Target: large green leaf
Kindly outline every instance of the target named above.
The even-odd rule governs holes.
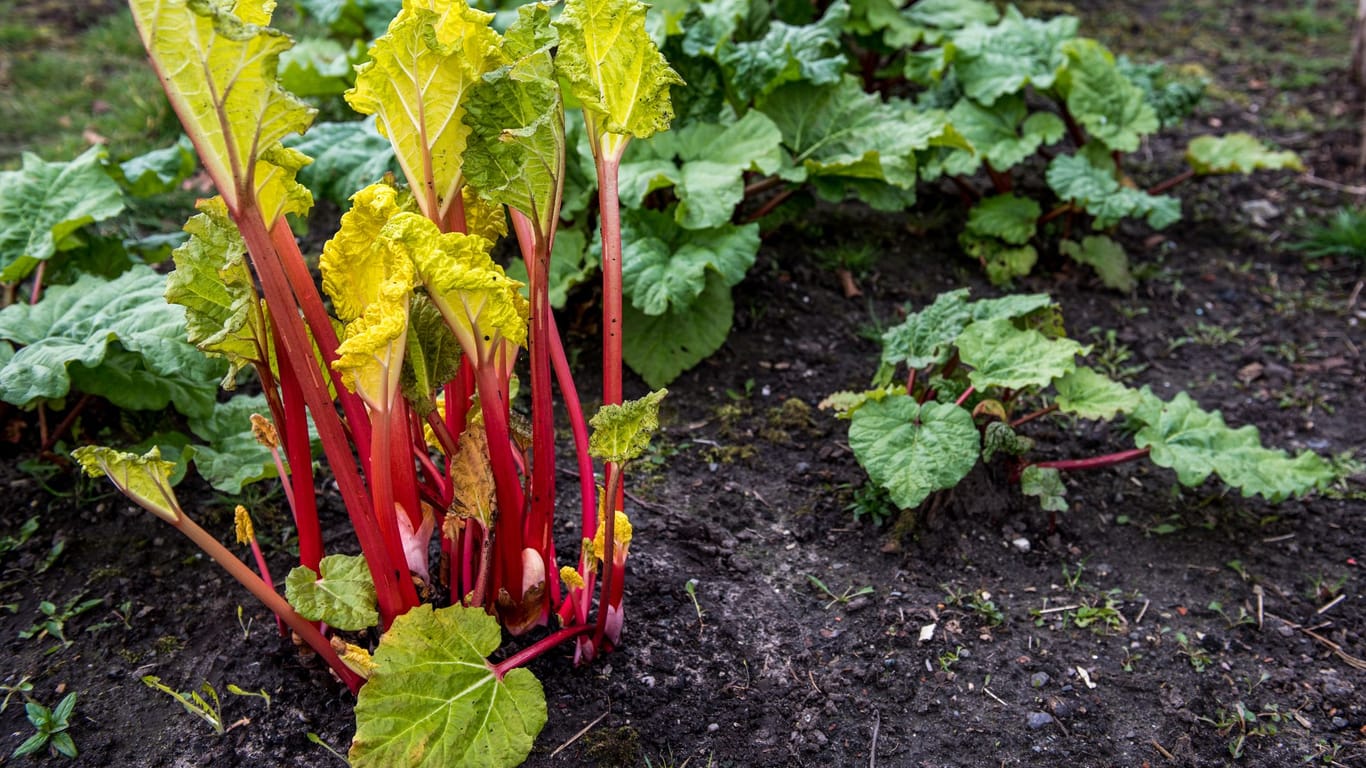
[[[332,97],[341,95],[351,86],[354,75],[353,58],[358,58],[363,49],[358,40],[355,49],[349,50],[337,41],[323,38],[305,38],[281,55],[279,66],[279,79],[284,88],[293,94],[304,97]]]
[[[946,162],[946,170],[952,174],[970,175],[978,169],[982,160],[989,162],[993,168],[1003,171],[1017,165],[1035,153],[1042,145],[1056,143],[1065,133],[1065,125],[1061,118],[1050,112],[1036,112],[1029,115],[1023,95],[1012,94],[998,99],[991,107],[985,107],[970,98],[960,99],[949,112],[949,121],[972,145],[976,152],[954,152]]]
[[[623,292],[634,308],[648,315],[660,315],[671,311],[685,311],[699,301],[711,274],[716,275],[726,290],[738,284],[755,261],[760,243],[757,223],[739,226],[728,223],[718,227],[699,230],[683,230],[668,213],[642,209],[627,212],[623,219]]]
[[[290,604],[300,615],[311,621],[321,621],[343,631],[360,631],[376,625],[379,620],[375,587],[365,557],[337,554],[325,557],[319,562],[320,574],[305,566],[297,566],[290,571],[286,580],[286,595]]]
[[[50,258],[63,247],[63,241],[86,224],[111,218],[124,210],[124,202],[119,186],[101,167],[106,152],[97,145],[70,162],[47,163],[34,155],[24,153],[21,170],[0,172],[0,282],[16,282],[24,278],[42,261]]]
[[[1121,185],[1115,177],[1113,162],[1106,160],[1104,165],[1097,165],[1086,152],[1075,155],[1059,155],[1049,164],[1046,174],[1048,184],[1060,198],[1079,204],[1095,218],[1094,225],[1097,229],[1106,228],[1127,217],[1144,218],[1150,226],[1161,229],[1180,219],[1180,200],[1167,195],[1151,195],[1144,191]]]
[[[837,0],[826,9],[823,19],[816,23],[798,26],[772,20],[763,36],[755,40],[722,44],[717,52],[717,59],[726,72],[728,83],[738,103],[745,103],[768,94],[785,83],[801,81],[816,85],[832,84],[839,81],[848,64],[841,41],[843,26],[849,15],[849,5],[843,0]]]
[[[512,670],[499,680],[485,659],[500,645],[501,632],[496,621],[481,609],[453,606],[436,610],[424,603],[395,619],[375,652],[376,669],[360,692],[356,707],[357,731],[348,756],[353,768],[445,768],[452,765],[470,768],[509,768],[524,762],[547,717],[544,693],[538,680],[524,667]]]
[[[980,458],[980,438],[971,416],[965,409],[949,404],[930,402],[920,405],[911,397],[900,394],[866,402],[852,414],[849,435],[849,443],[856,457],[874,482],[888,490],[894,503],[902,509],[915,508],[935,491],[954,487],[970,472]]]
[[[66,396],[72,388],[105,398],[117,406],[130,409],[161,409],[173,404],[181,413],[192,416],[207,415],[212,409],[223,365],[209,359],[186,341],[185,310],[163,300],[166,279],[147,267],[137,266],[112,281],[86,275],[70,286],[53,286],[37,305],[15,304],[0,311],[0,338],[23,346],[0,371],[0,399],[22,406]]]
[[[731,327],[734,309],[732,297],[723,277],[715,270],[707,270],[704,290],[693,304],[656,315],[647,315],[628,302],[623,309],[623,361],[653,388],[662,388],[683,372],[710,356],[723,345]]]
[[[196,436],[208,443],[194,446],[192,459],[199,474],[216,490],[232,495],[240,494],[243,486],[265,479],[276,477],[278,473],[271,452],[256,439],[252,429],[251,418],[253,414],[270,415],[269,407],[263,395],[237,395],[224,402],[215,403],[213,410],[208,416],[189,419],[189,425]]]
[[[117,180],[130,196],[142,198],[165,194],[174,190],[196,170],[198,164],[193,145],[187,137],[182,135],[175,144],[165,148],[154,150],[108,167],[109,174]]]
[[[1237,173],[1250,173],[1256,170],[1287,170],[1303,171],[1304,167],[1299,157],[1291,151],[1275,151],[1251,135],[1243,132],[1236,132],[1222,136],[1202,136],[1190,141],[1185,157],[1197,175]]]
[[[381,34],[403,5],[402,0],[295,0],[296,5],[326,27],[336,36],[342,39],[373,39]]]
[[[1240,489],[1244,496],[1260,495],[1273,502],[1328,487],[1336,476],[1330,464],[1314,453],[1305,451],[1292,458],[1285,451],[1269,449],[1262,445],[1257,429],[1250,425],[1235,429],[1228,428],[1219,411],[1206,412],[1184,391],[1165,402],[1145,388],[1133,416],[1142,426],[1135,435],[1135,444],[1140,448],[1150,448],[1150,459],[1157,465],[1175,470],[1179,481],[1186,486],[1200,485],[1212,472],[1230,486]]]
[[[1131,413],[1139,404],[1140,392],[1108,378],[1088,367],[1079,367],[1053,382],[1057,395],[1055,401],[1060,411],[1077,415],[1087,419],[1110,420],[1118,413]]]
[[[994,237],[1015,245],[1024,245],[1034,236],[1042,209],[1036,201],[1010,193],[983,198],[970,210],[967,231],[979,236]]]
[[[1079,243],[1067,239],[1059,244],[1059,251],[1080,263],[1091,266],[1096,271],[1105,286],[1128,293],[1134,289],[1135,282],[1130,271],[1128,257],[1121,244],[1106,236],[1087,236]]]
[[[627,401],[619,405],[603,405],[590,421],[593,431],[590,437],[589,447],[591,455],[604,461],[620,464],[636,458],[645,451],[653,434],[659,427],[658,412],[660,403],[667,394],[667,390],[659,389],[641,398]]]
[[[965,94],[984,105],[992,106],[999,97],[1021,92],[1027,84],[1042,90],[1052,87],[1058,72],[1067,61],[1061,45],[1076,36],[1078,21],[1075,17],[1060,16],[1044,21],[1025,17],[1011,5],[997,25],[971,24],[952,34],[955,61],[954,69]]]
[[[1156,112],[1146,101],[1142,90],[1120,72],[1111,53],[1094,40],[1082,38],[1068,42],[1064,47],[1069,64],[1059,80],[1059,89],[1064,93],[1068,110],[1093,138],[1115,151],[1132,152],[1138,149],[1142,137],[1156,131],[1160,126]]]
[[[296,149],[314,158],[314,162],[300,170],[298,178],[316,194],[345,208],[356,191],[383,178],[387,172],[401,173],[391,143],[377,132],[375,118],[371,116],[361,121],[327,122],[314,125],[303,137],[286,141],[286,145]]]
[[[1051,339],[1034,329],[1021,329],[1009,318],[1000,317],[993,319],[973,322],[957,338],[960,360],[973,368],[969,376],[971,383],[980,390],[991,386],[1015,389],[1046,386],[1055,379],[1076,369],[1076,355],[1085,353],[1085,348],[1077,342],[1066,338]]]
[[[292,44],[287,36],[267,27],[275,3],[251,0],[231,4],[198,0],[130,0],[133,16],[153,64],[161,76],[174,109],[197,148],[202,163],[231,210],[238,213],[253,198],[268,227],[284,212],[306,213],[312,202],[309,192],[295,181],[294,175],[309,159],[296,152],[281,148],[280,141],[288,135],[306,130],[316,111],[282,89],[277,80],[278,57]]]
[[[1051,305],[1053,301],[1045,294],[1016,294],[997,299],[968,301],[969,289],[963,288],[939,294],[933,303],[918,312],[909,314],[903,322],[887,330],[882,337],[882,364],[893,366],[904,363],[911,369],[919,369],[932,364],[944,364],[952,355],[955,340],[968,325],[976,320],[1022,317]]]

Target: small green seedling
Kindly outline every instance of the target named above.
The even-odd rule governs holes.
[[[66,695],[55,708],[49,709],[35,701],[26,702],[27,717],[37,731],[14,750],[12,757],[34,754],[48,745],[50,753],[57,754],[70,758],[76,758],[78,751],[68,731],[70,718],[77,700],[77,693],[73,692]]]
[[[207,680],[201,685],[202,697],[198,691],[182,693],[162,683],[159,677],[152,675],[147,675],[142,678],[142,682],[149,687],[167,694],[178,702],[188,712],[209,724],[218,735],[225,733],[221,711],[221,703],[216,689]]]
[[[690,578],[685,584],[684,590],[689,597],[695,609],[699,624],[700,629],[703,624],[703,611],[700,607],[700,604],[696,595],[696,587],[699,582],[697,578]]]
[[[0,703],[0,713],[6,711],[13,695],[17,693],[21,694],[25,700],[28,700],[33,689],[29,676],[25,675],[15,685],[0,685],[0,690],[5,691],[6,695]]]
[[[48,652],[54,652],[70,645],[72,641],[67,639],[64,632],[66,622],[79,615],[103,603],[103,599],[99,598],[82,601],[80,594],[70,599],[60,609],[50,601],[40,602],[39,610],[45,617],[18,634],[21,639],[41,638],[51,636],[61,641],[62,645],[55,647]]]
[[[31,517],[24,522],[15,537],[7,535],[0,538],[0,557],[24,545],[38,530],[38,517]]]
[[[959,660],[964,649],[960,645],[952,651],[943,651],[937,658],[937,662],[942,672],[947,674],[952,672],[952,668]]]
[[[823,608],[828,609],[837,604],[843,605],[858,597],[874,594],[874,590],[872,586],[855,587],[851,586],[839,594],[834,593],[823,581],[813,575],[808,574],[807,577],[809,581],[830,599]]]
[[[312,743],[321,747],[334,756],[344,764],[350,766],[349,760],[336,749],[330,745],[314,732],[308,732],[305,737]]]

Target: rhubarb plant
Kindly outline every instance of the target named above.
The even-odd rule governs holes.
[[[1055,512],[1067,509],[1060,473],[1102,468],[1142,458],[1175,472],[1178,483],[1195,488],[1212,476],[1247,497],[1259,496],[1273,503],[1326,488],[1337,478],[1330,462],[1310,451],[1293,455],[1263,445],[1255,426],[1229,427],[1219,412],[1205,410],[1184,392],[1164,400],[1146,386],[1135,390],[1082,364],[1090,349],[1062,334],[1061,309],[1043,294],[972,300],[966,288],[945,293],[883,334],[881,364],[872,390],[834,394],[823,403],[849,422],[849,445],[870,478],[901,509],[919,508],[934,493],[954,488],[980,463],[1002,463],[1024,494],[1037,497],[1043,509]],[[1124,416],[1135,447],[1107,455],[1053,460],[1033,459],[1028,423],[1053,413],[1077,419],[1108,422]]]
[[[463,0],[408,0],[373,42],[345,95],[352,108],[373,118],[373,133],[305,135],[315,111],[280,85],[291,41],[268,26],[273,3],[130,0],[136,24],[168,96],[217,192],[188,224],[165,299],[182,306],[190,342],[236,371],[251,370],[261,382],[265,412],[250,419],[282,477],[299,536],[299,564],[285,580],[288,601],[193,523],[174,499],[166,460],[91,447],[78,454],[88,472],[107,475],[134,500],[196,541],[300,635],[359,696],[354,765],[513,765],[524,759],[547,714],[539,686],[522,665],[571,640],[583,663],[621,643],[630,523],[624,511],[624,472],[657,427],[661,390],[637,401],[623,398],[623,236],[633,237],[616,216],[617,171],[632,140],[667,131],[672,120],[671,88],[683,84],[647,34],[645,6],[633,0],[570,0],[554,22],[549,4],[525,4],[503,33]],[[573,93],[597,167],[604,306],[603,407],[588,425],[551,308],[551,265],[569,171],[565,102]],[[345,180],[364,181],[318,261],[322,285],[314,282],[290,224],[312,204],[305,150],[356,153],[374,145],[377,135],[390,147]],[[561,559],[556,553],[556,418],[569,421],[580,475],[577,551]],[[317,440],[354,528],[359,555],[326,552],[322,541],[311,447]],[[497,665],[486,660],[507,633],[535,633],[559,625]],[[492,258],[496,242],[512,235],[522,256],[519,281]],[[376,649],[357,644],[354,634],[376,625],[383,633]],[[519,392],[531,402],[529,424],[512,406]],[[313,178],[335,195],[338,178]],[[356,18],[346,5],[335,19]]]

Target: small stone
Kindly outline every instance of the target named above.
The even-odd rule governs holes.
[[[1055,721],[1051,714],[1044,712],[1032,712],[1027,715],[1026,722],[1027,727],[1031,730],[1040,730]]]
[[[1030,686],[1037,689],[1046,686],[1051,678],[1046,672],[1039,671],[1030,676]]]
[[[720,726],[716,723],[711,723],[707,726],[707,730],[709,733],[713,733],[719,730]]]
[[[1027,553],[1031,551],[1031,542],[1026,537],[1018,537],[1011,540],[1011,544],[1021,553]]]
[[[1332,725],[1335,730],[1341,730],[1347,728],[1349,724],[1348,720],[1340,716],[1336,716],[1332,718]]]
[[[853,613],[861,610],[871,605],[871,600],[866,597],[858,597],[850,601],[845,607],[845,613]]]

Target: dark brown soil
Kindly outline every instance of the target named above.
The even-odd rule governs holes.
[[[551,715],[528,766],[1366,766],[1366,616],[1362,484],[1274,507],[1211,487],[1179,491],[1171,473],[1141,463],[1067,479],[1071,509],[1054,520],[986,470],[934,503],[901,539],[845,511],[863,477],[847,446],[844,424],[817,410],[806,420],[790,399],[812,406],[834,390],[864,387],[875,367],[876,347],[859,333],[958,285],[994,293],[952,241],[963,215],[951,193],[925,190],[920,215],[880,216],[855,208],[817,209],[769,237],[759,263],[737,293],[736,327],[722,352],[672,385],[655,470],[635,474],[626,645],[595,665],[576,670],[562,652],[531,665],[544,684]],[[1109,350],[1109,359],[1161,393],[1184,389],[1237,424],[1256,423],[1273,446],[1361,455],[1366,404],[1361,260],[1309,261],[1286,248],[1305,225],[1356,199],[1357,90],[1346,80],[1346,36],[1339,28],[1305,37],[1284,16],[1312,3],[1151,3],[1078,3],[1084,26],[1120,50],[1151,50],[1210,69],[1218,89],[1185,130],[1136,154],[1131,174],[1150,184],[1178,170],[1180,145],[1194,132],[1248,130],[1301,153],[1318,182],[1281,173],[1184,185],[1185,220],[1157,237],[1139,227],[1120,237],[1148,276],[1134,297],[1104,291],[1087,271],[1056,263],[1016,287],[1055,296],[1073,336]],[[31,680],[34,699],[53,706],[65,691],[81,694],[71,730],[85,766],[324,766],[341,763],[306,738],[312,732],[343,751],[352,731],[350,695],[278,637],[267,613],[177,534],[103,489],[63,474],[40,481],[19,467],[24,452],[11,449],[1,470],[0,537],[37,516],[38,534],[3,558],[0,684]],[[1030,430],[1050,457],[1090,455],[1128,447],[1120,430],[1056,420]],[[138,680],[149,673],[185,691],[209,680],[224,696],[222,737]],[[865,298],[845,300],[820,251],[867,241],[886,253],[860,283]],[[93,597],[103,604],[66,622],[67,647],[53,638],[21,639],[45,599],[59,605]],[[18,694],[0,716],[0,764],[30,732]],[[290,567],[283,512],[260,522],[277,575]],[[198,518],[227,540],[233,501],[198,493]],[[354,548],[339,512],[328,535],[337,549]],[[270,693],[270,703],[227,693],[228,684]],[[1323,80],[1299,91],[1284,86],[1305,71]],[[1352,8],[1333,5],[1331,17],[1345,24]],[[279,497],[265,497],[254,509],[281,508]],[[921,235],[929,218],[948,224]]]

